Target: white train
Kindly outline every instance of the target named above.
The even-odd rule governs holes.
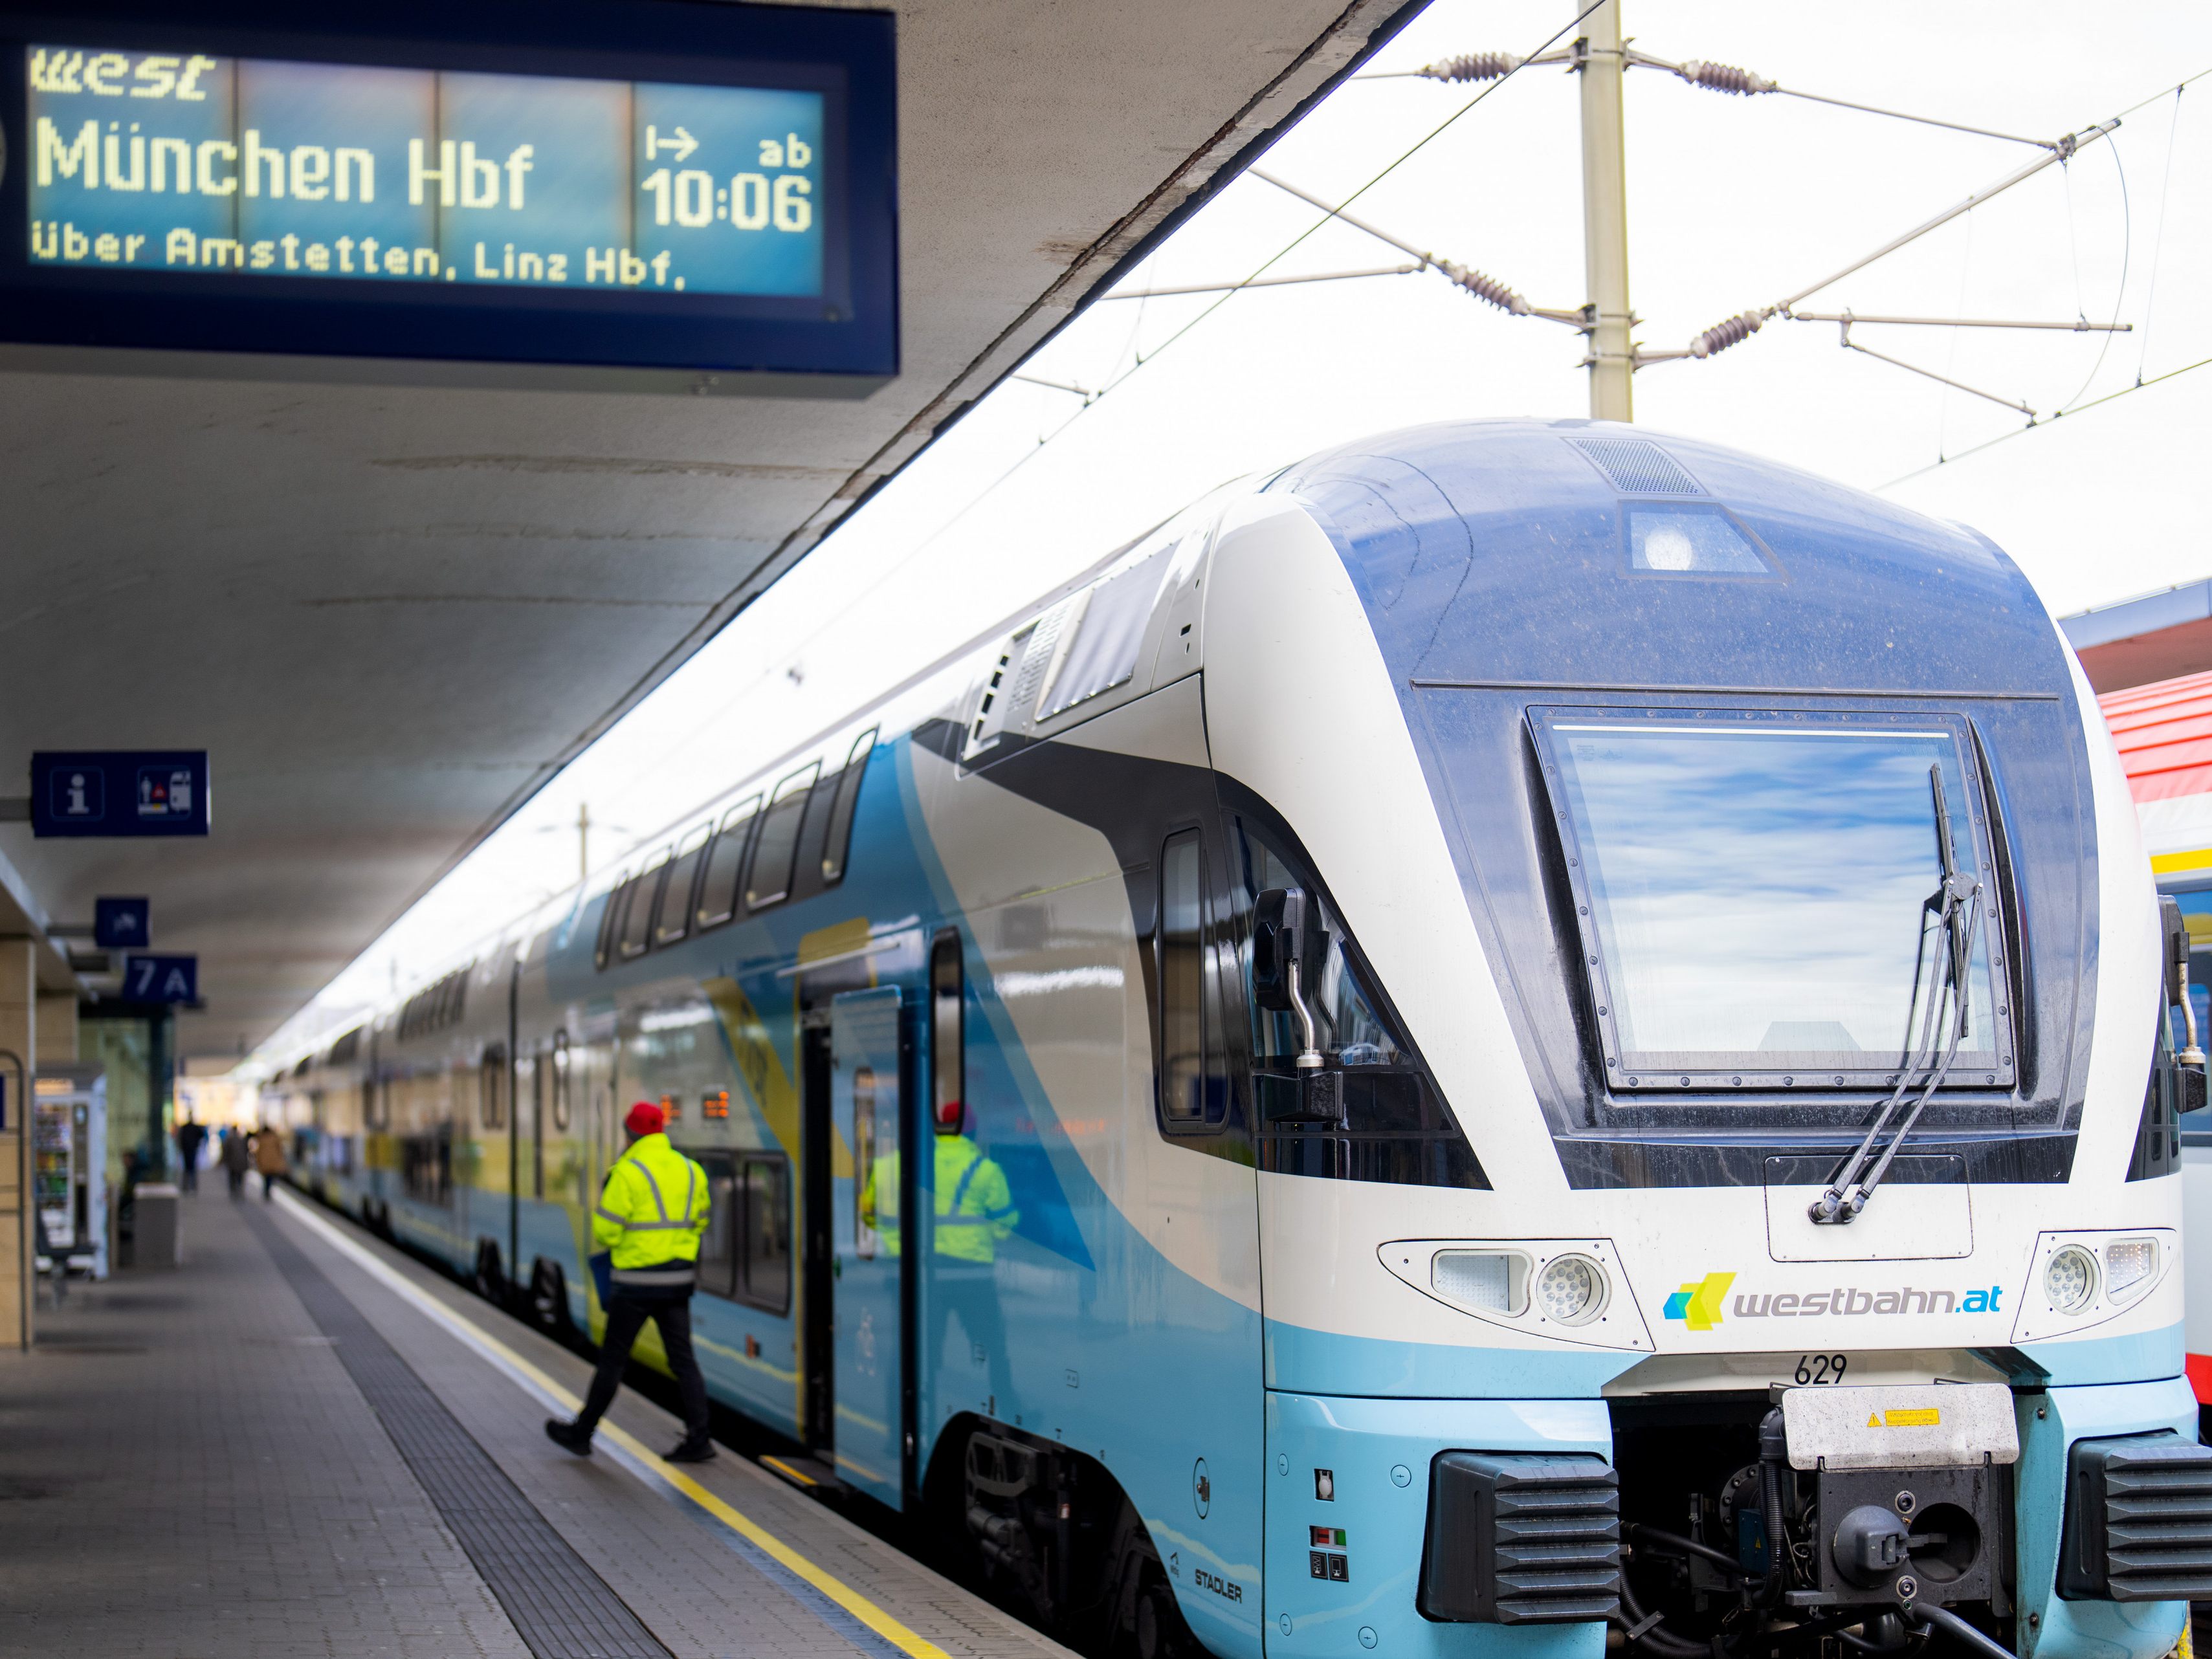
[[[2124,782],[2073,659],[2017,568],[1977,534],[1722,448],[1583,422],[1459,423],[1389,435],[1214,495],[938,671],[671,827],[618,881],[517,924],[509,939],[300,1068],[325,1195],[555,1320],[594,1322],[582,1220],[632,1097],[663,1099],[717,1191],[696,1326],[715,1395],[811,1451],[860,1498],[922,1516],[963,1567],[1052,1627],[1142,1654],[1597,1656],[1611,1644],[1668,1659],[1962,1644],[2052,1659],[2158,1659],[2212,1583],[2212,1472],[2182,1366],[2176,1060],[2164,1031],[2163,932]]]

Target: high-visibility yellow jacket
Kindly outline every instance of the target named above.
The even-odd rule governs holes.
[[[1020,1220],[1003,1168],[984,1153],[971,1136],[936,1136],[933,1199],[934,1254],[976,1263],[993,1263],[998,1244],[1011,1235]],[[901,1254],[901,1219],[898,1208],[899,1158],[895,1153],[877,1158],[866,1178],[860,1200],[862,1218],[876,1230],[890,1255]]]
[[[592,1222],[595,1247],[611,1252],[613,1281],[642,1286],[682,1286],[696,1281],[696,1263],[711,1206],[708,1183],[700,1165],[675,1149],[663,1133],[638,1139],[611,1169]]]

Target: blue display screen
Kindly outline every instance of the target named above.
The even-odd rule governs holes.
[[[814,298],[825,293],[826,230],[833,217],[824,94],[812,90],[385,67],[52,44],[25,48],[28,263],[142,273],[467,285],[609,293]]]

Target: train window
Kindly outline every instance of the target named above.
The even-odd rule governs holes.
[[[878,1218],[886,1213],[896,1231],[896,1169],[879,1169],[878,1149],[884,1143],[879,1135],[877,1080],[873,1067],[863,1066],[854,1070],[852,1085],[854,1112],[854,1168],[860,1186],[854,1206],[854,1245],[857,1256],[871,1260],[878,1255],[880,1241]],[[890,1144],[896,1148],[896,1124]],[[896,1099],[896,1087],[889,1092]]]
[[[542,1200],[544,1195],[544,1144],[550,1064],[545,1054],[538,1054],[531,1059],[531,1109],[530,1134],[532,1148],[532,1197]]]
[[[1696,575],[1772,575],[1751,536],[1717,504],[1639,501],[1629,501],[1625,507],[1632,571]]]
[[[699,827],[680,844],[662,884],[652,933],[653,943],[656,947],[677,943],[688,935],[694,909],[693,895],[699,866],[714,830],[711,823]]]
[[[740,1163],[738,1188],[744,1221],[742,1254],[736,1291],[738,1298],[771,1312],[784,1313],[790,1305],[792,1278],[789,1175],[787,1161],[780,1156],[744,1155]]]
[[[735,912],[744,857],[760,802],[757,794],[726,813],[722,828],[709,848],[696,905],[696,927],[701,931],[730,921]]]
[[[609,892],[602,913],[599,933],[595,950],[594,961],[596,968],[604,969],[612,958],[613,941],[619,933],[623,904],[629,893],[628,872],[624,870]]]
[[[1232,946],[1224,933],[1215,957],[1224,1009],[1237,999],[1227,953],[1240,956],[1243,996],[1249,1017],[1251,1097],[1261,1167],[1284,1173],[1418,1185],[1482,1188],[1488,1184],[1474,1151],[1371,980],[1339,914],[1309,869],[1240,817],[1231,845],[1232,878],[1243,937]],[[1339,1075],[1340,1120],[1326,1126],[1304,1121],[1296,1060],[1307,1045],[1295,1014],[1261,1007],[1251,991],[1250,913],[1259,892],[1296,887],[1309,894],[1320,946],[1310,986],[1302,982],[1302,994],[1325,1069]],[[1241,1100],[1231,1100],[1231,1112],[1240,1115]]]
[[[506,1125],[507,1054],[503,1046],[495,1044],[485,1050],[479,1066],[479,1121],[483,1130],[494,1132],[502,1129]]]
[[[1200,832],[1191,830],[1167,838],[1159,866],[1160,893],[1155,940],[1160,1049],[1156,1073],[1161,1115],[1169,1123],[1187,1128],[1220,1124],[1226,1115],[1228,1084],[1224,1061],[1218,977],[1209,972],[1206,859]]]
[[[1946,1077],[1954,1088],[2010,1083],[2010,1025],[1997,1018],[1990,907],[1999,888],[1990,867],[1968,734],[1955,717],[1912,714],[1903,724],[1844,714],[1696,710],[1536,711],[1530,714],[1563,845],[1605,1079],[1613,1090],[1887,1087],[1905,1045],[1923,1041],[1910,1016],[1938,998],[1927,895],[1943,883],[1939,822],[1948,826],[1950,859],[1981,896],[1956,914],[1970,933],[1964,1030]]]
[[[620,960],[631,960],[644,954],[651,944],[650,932],[655,905],[668,866],[668,855],[665,851],[659,860],[634,880],[617,943],[617,953]]]
[[[733,1161],[726,1152],[691,1150],[686,1153],[700,1164],[708,1179],[709,1209],[708,1226],[702,1237],[697,1263],[699,1289],[718,1296],[729,1297],[734,1289],[737,1265],[737,1180]]]
[[[791,775],[780,783],[762,822],[751,857],[745,887],[745,908],[749,913],[769,907],[789,896],[799,842],[799,830],[819,763]]]
[[[839,884],[845,875],[859,791],[877,739],[877,730],[872,727],[854,742],[844,769],[836,777],[836,790],[821,860],[822,881],[825,887]]]
[[[962,1132],[966,1114],[964,1066],[964,976],[961,942],[957,932],[947,931],[934,942],[931,962],[931,1063],[933,1122],[938,1135],[957,1135]]]
[[[571,1060],[569,1038],[564,1029],[554,1033],[552,1054],[551,1111],[553,1125],[556,1133],[566,1133],[571,1125]]]

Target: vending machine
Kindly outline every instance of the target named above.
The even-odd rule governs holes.
[[[109,1273],[105,1071],[98,1066],[43,1066],[35,1079],[33,1127],[33,1193],[46,1249],[70,1272],[104,1280]]]

